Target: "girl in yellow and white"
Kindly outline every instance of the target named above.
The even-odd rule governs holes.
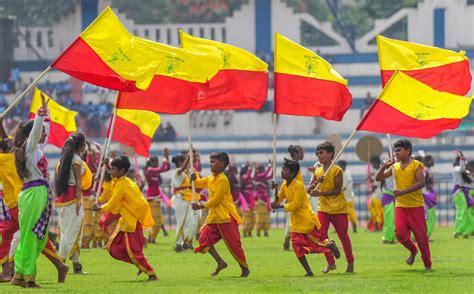
[[[57,171],[55,181],[55,190],[56,194],[55,205],[59,215],[59,225],[61,234],[59,248],[59,254],[64,262],[69,258],[72,260],[73,264],[74,273],[82,273],[82,266],[80,262],[79,253],[84,213],[82,202],[82,191],[90,188],[92,181],[92,174],[85,163],[81,159],[80,154],[84,152],[85,148],[85,138],[83,134],[79,133],[74,133],[65,143],[61,155],[60,162]]]
[[[198,223],[201,212],[199,211],[193,211],[191,204],[193,200],[198,201],[200,200],[200,195],[195,192],[195,199],[193,199],[190,179],[186,172],[189,165],[189,156],[181,153],[172,158],[172,162],[175,164],[176,168],[172,175],[171,185],[172,185],[174,195],[172,198],[172,206],[175,212],[177,226],[176,227],[176,244],[175,251],[178,252],[189,249],[193,249],[192,241],[198,230]]]

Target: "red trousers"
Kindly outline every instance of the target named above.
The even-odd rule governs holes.
[[[1,238],[0,251],[0,265],[8,261],[8,255],[11,247],[11,243],[13,239],[13,235],[19,230],[18,211],[18,207],[15,207],[9,210],[12,219],[4,221],[0,223],[0,234]],[[61,259],[58,254],[57,254],[51,241],[49,239],[44,249],[43,247],[42,254],[44,255],[51,261],[57,260],[61,261]]]
[[[319,253],[324,253],[328,264],[332,265],[336,263],[333,255],[330,249],[323,247],[321,243],[326,239],[321,238],[321,232],[316,228],[311,232],[306,234],[300,233],[291,232],[291,239],[293,248],[296,256],[299,258],[306,254]]]
[[[129,263],[134,264],[139,270],[148,275],[155,275],[154,269],[151,266],[144,255],[143,251],[145,239],[144,238],[142,225],[137,221],[136,229],[134,233],[126,232],[121,231],[117,229],[115,231],[109,239],[107,246],[108,251],[113,258],[119,260]]]
[[[347,263],[354,263],[354,257],[352,251],[352,247],[350,238],[348,232],[348,217],[347,213],[337,214],[330,214],[323,212],[318,212],[318,217],[320,221],[321,225],[320,232],[320,236],[323,240],[328,238],[328,233],[329,225],[332,224],[335,229],[344,251]]]
[[[119,219],[121,215],[117,214],[113,214],[109,212],[105,212],[101,217],[98,223],[103,232],[108,236],[112,235],[108,228],[114,221]]]
[[[219,224],[208,224],[204,226],[201,230],[199,240],[199,246],[195,248],[195,252],[205,253],[221,239],[223,239],[228,249],[231,253],[236,261],[244,268],[248,268],[246,261],[245,255],[242,247],[240,238],[240,234],[237,221],[231,217],[231,222],[227,223]]]
[[[0,265],[4,264],[4,263],[8,262],[8,257],[14,233],[19,230],[18,217],[18,207],[14,207],[9,211],[13,219],[2,221],[0,224],[0,234],[1,238],[0,245]],[[13,218],[15,214],[16,218]]]
[[[430,251],[426,224],[424,207],[407,208],[395,207],[395,232],[397,240],[412,253],[418,252],[416,246],[411,240],[410,237],[412,231],[420,250],[422,259],[425,267],[431,267]]]

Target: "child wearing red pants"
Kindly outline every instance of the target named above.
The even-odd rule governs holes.
[[[319,197],[318,206],[318,215],[321,225],[321,239],[328,239],[328,233],[329,225],[332,224],[341,242],[347,263],[346,273],[354,272],[354,259],[351,242],[348,232],[348,223],[347,204],[345,200],[343,189],[343,171],[339,166],[333,165],[325,177],[324,175],[331,165],[335,151],[334,146],[329,141],[318,145],[316,149],[316,155],[319,161],[322,166],[318,167],[314,173],[313,182],[308,189],[311,197]],[[326,273],[337,268],[334,264],[326,267],[322,272]],[[319,182],[320,184],[319,189],[314,189]]]
[[[430,256],[430,252],[424,208],[424,202],[422,190],[425,184],[424,177],[424,164],[411,158],[412,149],[412,145],[410,141],[402,138],[394,143],[394,152],[396,157],[396,161],[392,159],[385,161],[381,168],[376,172],[376,180],[381,181],[389,177],[394,173],[395,185],[394,195],[396,203],[395,208],[395,232],[397,240],[406,248],[410,251],[410,255],[406,261],[408,265],[412,265],[418,252],[418,248],[421,252],[421,256],[426,270],[431,270],[432,265]],[[417,248],[410,238],[412,232],[418,245]]]

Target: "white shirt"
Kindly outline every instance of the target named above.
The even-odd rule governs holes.
[[[44,121],[48,117],[43,117],[36,115],[33,125],[32,129],[26,143],[25,150],[26,167],[30,175],[23,180],[24,183],[40,179],[44,179],[47,180],[47,168],[48,163],[41,149],[44,145],[39,143],[40,138],[41,138],[44,126],[46,137],[45,141],[47,141],[47,137],[49,136],[50,124]]]
[[[344,194],[346,201],[353,202],[354,200],[353,184],[353,180],[351,175],[349,171],[346,169],[344,172],[343,176],[344,188]]]

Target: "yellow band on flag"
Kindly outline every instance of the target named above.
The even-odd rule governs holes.
[[[208,54],[197,52],[192,52],[184,49],[171,46],[151,41],[137,37],[133,37],[133,41],[134,47],[140,50],[146,51],[152,56],[154,60],[160,60],[162,61],[158,66],[155,73],[157,75],[161,75],[193,82],[205,83],[215,75],[219,69],[219,65],[220,59],[216,56],[212,54]]]
[[[460,119],[468,115],[472,98],[465,97],[445,92],[438,91],[410,77],[402,72],[397,71],[383,90],[379,98],[382,101],[408,116],[417,120],[454,119]]]
[[[376,36],[379,54],[379,62],[381,70],[412,70],[432,68],[466,60],[468,60],[464,51],[457,52],[445,49],[425,45],[409,42],[386,38],[380,35]]]
[[[138,110],[118,109],[117,116],[125,120],[139,128],[141,133],[147,137],[152,138],[154,134],[156,129],[160,123],[160,116],[156,113],[148,111],[142,110]]]
[[[141,89],[146,89],[149,85],[156,71],[158,66],[161,62],[159,58],[154,59],[147,51],[136,47],[132,41],[132,36],[123,25],[110,7],[107,7],[86,29],[80,36],[107,65],[123,78],[136,81],[136,86]]]
[[[211,54],[220,58],[220,69],[232,69],[236,70],[259,71],[265,72],[268,71],[268,65],[253,54],[244,49],[224,43],[206,39],[195,37],[184,32],[185,31],[180,30],[181,47],[190,51],[203,53],[207,54]]]
[[[341,76],[327,61],[312,51],[292,41],[279,33],[275,33],[275,72],[311,78],[315,78],[324,80],[333,81],[346,85],[349,82]]]
[[[62,106],[37,88],[35,88],[31,105],[30,109],[30,113],[35,114],[42,104],[41,95],[42,92],[46,99],[50,99],[48,106],[50,112],[50,116],[51,122],[58,124],[64,127],[67,132],[76,132],[77,130],[75,118],[77,112],[68,109]]]

